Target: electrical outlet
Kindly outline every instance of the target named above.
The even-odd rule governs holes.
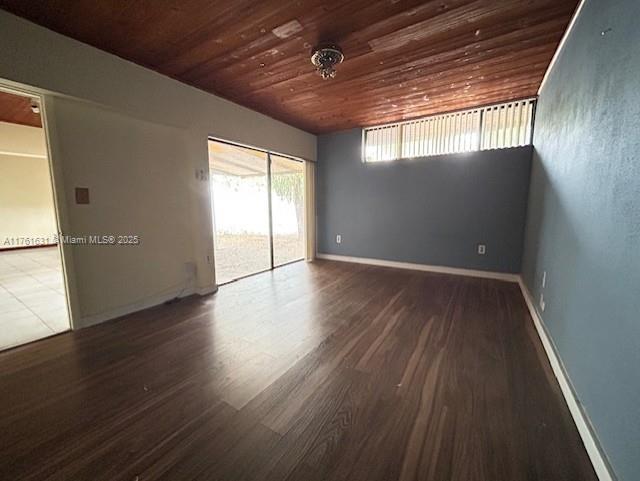
[[[485,255],[486,253],[486,245],[482,244],[478,244],[477,247],[477,253],[480,255]]]
[[[539,304],[541,311],[543,311],[544,312],[546,305],[543,294],[540,295],[540,300]]]
[[[545,288],[546,284],[546,279],[547,275],[546,271],[543,271],[542,282],[541,284],[543,289]]]
[[[197,267],[195,263],[196,262],[187,262],[184,264],[185,274],[186,274],[187,282],[191,282],[195,280],[196,279],[197,271]]]
[[[337,244],[341,244],[341,234],[337,234],[336,237],[336,242]]]

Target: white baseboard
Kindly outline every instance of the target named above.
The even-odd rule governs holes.
[[[529,311],[534,322],[535,327],[540,338],[555,376],[558,381],[563,395],[596,473],[600,481],[614,481],[615,479],[594,435],[589,421],[574,393],[569,379],[553,342],[549,337],[543,322],[537,311],[532,297],[521,276],[518,276],[518,282]]]
[[[198,288],[192,287],[185,289],[180,288],[149,297],[139,301],[107,310],[97,314],[81,317],[79,325],[73,327],[75,329],[89,327],[103,322],[123,316],[146,309],[162,304],[167,301],[177,297],[181,298],[196,294],[202,296],[213,293],[217,291],[217,285]]]
[[[494,279],[517,283],[519,278],[517,274],[506,273],[459,268],[422,264],[402,262],[376,259],[317,253],[316,258],[321,259],[379,266],[422,271],[465,276]]]
[[[596,473],[600,481],[615,481],[615,477],[612,473],[604,455],[601,451],[593,432],[589,421],[575,395],[561,361],[552,342],[547,333],[542,320],[538,314],[531,295],[523,281],[520,275],[513,274],[429,265],[400,262],[375,259],[318,253],[316,257],[320,259],[406,269],[475,277],[495,279],[518,283],[551,366],[560,386],[563,395]]]

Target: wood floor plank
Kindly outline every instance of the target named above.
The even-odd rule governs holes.
[[[221,287],[215,295],[189,298],[172,305],[160,306],[77,332],[67,333],[0,353],[0,479],[41,480],[296,480],[526,481],[555,479],[589,481],[596,478],[517,285],[500,281],[323,261],[293,264]]]

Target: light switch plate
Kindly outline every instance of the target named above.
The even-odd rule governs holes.
[[[76,204],[89,204],[90,200],[89,189],[85,187],[76,187],[75,190],[75,198]]]

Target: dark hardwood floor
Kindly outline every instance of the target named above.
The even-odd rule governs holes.
[[[596,480],[595,475],[547,361],[517,284],[504,282],[350,264],[319,261],[312,264],[298,263],[223,286],[217,294],[159,307],[78,332],[64,334],[0,354],[0,480],[235,480],[358,480],[509,481]]]

